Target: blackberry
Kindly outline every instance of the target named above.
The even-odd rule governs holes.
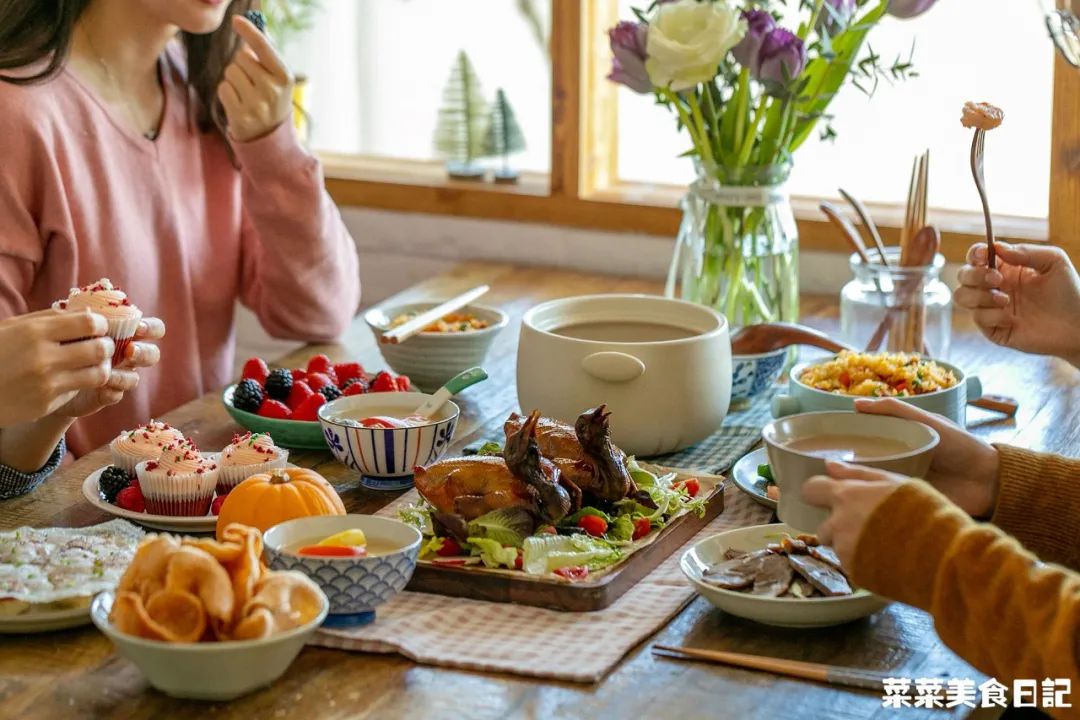
[[[333,385],[326,385],[319,389],[318,392],[323,395],[328,402],[338,399],[342,396],[342,391],[337,387]]]
[[[284,402],[288,399],[291,390],[293,386],[293,378],[290,370],[286,369],[276,369],[270,372],[265,383],[265,389],[266,393],[270,398]]]
[[[254,379],[244,379],[236,387],[233,394],[233,407],[239,410],[256,413],[266,397],[262,387]]]
[[[131,484],[131,478],[125,470],[116,466],[110,466],[104,470],[99,479],[99,490],[106,501],[110,503],[114,503],[119,492]]]
[[[257,10],[249,10],[244,13],[244,17],[257,27],[260,32],[265,33],[266,31],[266,19],[263,13]]]

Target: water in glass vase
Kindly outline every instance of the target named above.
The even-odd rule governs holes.
[[[790,169],[789,165],[761,168],[721,169],[707,174],[699,163],[697,180],[692,184],[682,204],[683,216],[667,281],[666,295],[709,306],[724,314],[733,327],[773,321],[795,322],[798,318],[798,246],[796,225],[788,197],[781,187]]]

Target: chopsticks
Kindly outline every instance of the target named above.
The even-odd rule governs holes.
[[[824,683],[831,685],[873,691],[881,694],[883,687],[883,680],[892,675],[876,672],[810,662],[789,660],[732,652],[669,646],[656,644],[651,647],[655,655],[672,659],[697,660],[772,673],[778,675]]]
[[[435,307],[420,314],[397,327],[384,333],[381,338],[381,344],[398,344],[421,332],[429,325],[446,315],[462,308],[474,301],[489,291],[489,285],[483,285],[474,288],[440,304]]]

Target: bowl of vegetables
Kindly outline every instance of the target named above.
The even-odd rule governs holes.
[[[274,526],[264,533],[264,555],[268,566],[275,570],[296,570],[310,577],[325,593],[331,604],[325,626],[354,626],[368,623],[375,619],[375,608],[401,591],[412,577],[421,543],[421,534],[413,527],[394,519],[375,516],[353,514],[297,518]]]

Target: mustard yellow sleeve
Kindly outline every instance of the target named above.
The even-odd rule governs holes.
[[[997,445],[1000,461],[998,500],[991,521],[1045,561],[1057,563],[1080,571],[1080,460],[1029,451],[1005,445]]]
[[[977,523],[929,485],[915,479],[896,490],[871,514],[859,539],[852,574],[853,582],[874,592],[931,612],[938,634],[947,645],[974,667],[1008,685],[1015,679],[1072,678],[1075,687],[1080,681],[1080,575],[1064,568],[1043,563],[995,526]],[[1057,717],[1075,717],[1080,708],[1059,709]]]

